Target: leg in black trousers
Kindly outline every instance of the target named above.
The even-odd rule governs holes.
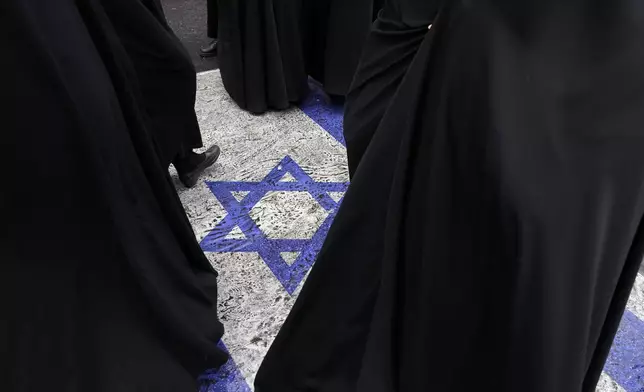
[[[212,41],[206,46],[202,48],[200,53],[202,57],[212,57],[217,55],[218,31],[218,0],[207,0],[207,34],[209,38],[212,38]]]

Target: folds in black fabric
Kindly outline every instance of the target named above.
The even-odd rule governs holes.
[[[113,16],[96,0],[52,2],[43,0],[8,1],[0,5],[0,39],[5,56],[0,67],[1,84],[15,87],[2,90],[3,101],[13,103],[3,133],[25,150],[5,155],[14,177],[12,189],[3,189],[2,215],[5,226],[0,241],[3,251],[1,279],[6,295],[2,295],[3,321],[2,346],[9,365],[0,370],[0,383],[9,391],[55,390],[60,391],[165,391],[192,390],[198,373],[226,362],[228,356],[215,346],[224,332],[216,313],[216,274],[201,251],[155,144],[152,131],[148,128],[147,115],[133,58],[122,44]]]
[[[373,0],[344,1],[340,0],[309,1],[295,0],[262,0],[240,1],[220,0],[220,40],[219,57],[222,76],[226,89],[234,100],[243,108],[255,113],[261,113],[269,109],[284,109],[304,99],[308,93],[308,76],[313,77],[324,85],[326,92],[332,95],[343,96],[347,93],[355,72],[363,46],[373,20],[374,10]]]

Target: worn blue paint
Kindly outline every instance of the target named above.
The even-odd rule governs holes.
[[[310,83],[311,93],[307,99],[300,105],[300,109],[330,134],[334,138],[344,146],[346,146],[343,134],[343,120],[344,108],[342,104],[333,103],[329,97],[324,92],[320,86],[314,82]]]
[[[222,367],[217,370],[206,371],[198,380],[200,384],[199,392],[251,392],[251,388],[249,387],[235,362],[231,357]],[[227,353],[228,351],[223,342],[219,342],[218,347]]]
[[[628,392],[644,392],[644,320],[641,320],[631,312],[626,311],[622,320],[604,370],[608,375]]]
[[[349,183],[314,182],[297,164],[293,159],[287,156],[260,182],[208,182],[207,185],[226,210],[227,214],[224,218],[201,242],[202,249],[207,252],[257,252],[289,294],[293,294],[313,264],[320,249],[339,206],[329,195],[329,192],[345,192]],[[270,191],[307,192],[328,212],[328,216],[311,239],[270,239],[261,230],[249,214],[255,205]],[[301,252],[296,260],[289,266],[281,256],[281,252]],[[224,238],[236,227],[240,228],[246,239],[230,239]],[[237,201],[232,192],[249,192],[241,201]],[[279,182],[287,173],[295,178],[296,182]]]

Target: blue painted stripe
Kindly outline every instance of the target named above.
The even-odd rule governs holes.
[[[217,370],[209,371],[199,377],[200,388],[198,392],[251,392],[251,390],[236,364],[231,357],[226,364]],[[227,352],[229,351],[221,341],[218,345],[219,348]]]
[[[614,342],[604,370],[608,375],[628,392],[644,392],[644,321],[640,319],[631,312],[626,311],[623,318]]]
[[[310,82],[311,93],[304,102],[300,105],[300,109],[346,148],[346,145],[343,134],[343,121],[344,107],[340,104],[332,103],[331,100],[318,84]]]

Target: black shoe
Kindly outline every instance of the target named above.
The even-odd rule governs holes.
[[[190,158],[187,158],[181,162],[176,162],[175,167],[178,172],[180,180],[185,187],[190,188],[196,185],[200,176],[202,175],[204,171],[215,163],[219,157],[221,150],[217,145],[212,145],[208,150],[201,154],[192,153]]]
[[[217,56],[217,52],[218,40],[214,39],[206,46],[201,48],[200,51],[200,56],[205,58]]]

